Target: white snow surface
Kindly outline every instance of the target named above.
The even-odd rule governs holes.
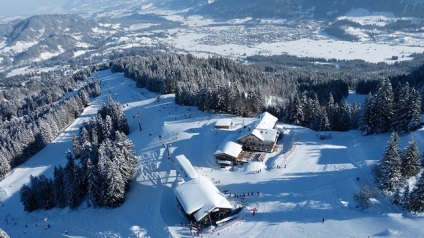
[[[179,106],[174,103],[174,95],[161,95],[161,101],[157,101],[158,95],[136,87],[134,81],[124,78],[123,74],[112,74],[109,70],[93,75],[102,82],[103,94],[92,100],[91,105],[85,109],[82,115],[45,148],[26,162],[12,171],[0,184],[0,198],[4,205],[0,209],[0,227],[13,237],[190,237],[189,228],[185,225],[186,219],[179,208],[173,192],[180,178],[171,161],[167,159],[167,150],[161,143],[172,140],[170,148],[172,156],[183,154],[189,159],[199,173],[213,181],[219,181],[216,185],[220,191],[226,190],[233,195],[254,192],[245,198],[247,202],[238,219],[205,233],[203,237],[252,237],[405,237],[423,237],[424,231],[422,214],[408,214],[399,209],[378,193],[368,209],[362,210],[357,208],[353,196],[364,185],[375,187],[371,173],[372,166],[380,160],[390,134],[362,136],[359,131],[331,132],[333,139],[319,140],[316,132],[301,127],[278,123],[277,127],[284,132],[283,150],[267,155],[264,162],[252,162],[232,170],[221,168],[216,164],[213,154],[223,140],[232,133],[236,134],[248,123],[254,123],[258,119],[233,117],[234,127],[230,130],[214,130],[214,122],[223,115],[200,112],[194,107]],[[52,176],[54,166],[66,165],[65,151],[71,148],[72,137],[77,133],[80,125],[94,115],[109,95],[117,99],[124,107],[130,126],[129,138],[133,141],[139,167],[122,207],[112,209],[87,207],[85,202],[77,210],[63,209],[42,210],[26,213],[19,199],[19,188],[29,181],[29,174]],[[405,147],[411,137],[416,138],[421,152],[424,148],[424,130],[419,130],[408,135],[401,135],[401,147]],[[242,204],[239,198],[227,196],[228,200],[235,206]],[[143,131],[139,131],[138,118],[132,116],[140,112]],[[45,230],[43,221],[46,217],[50,228]],[[258,211],[254,217],[251,212],[255,207]]]

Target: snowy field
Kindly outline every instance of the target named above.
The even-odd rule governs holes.
[[[263,163],[253,162],[232,171],[219,168],[214,161],[213,153],[228,135],[237,134],[242,126],[255,121],[255,118],[242,118],[225,115],[200,112],[196,108],[179,106],[174,103],[174,95],[162,95],[157,102],[158,95],[135,87],[135,83],[119,74],[102,71],[93,76],[101,81],[103,90],[110,87],[111,91],[104,90],[102,95],[92,101],[92,105],[84,110],[83,114],[47,147],[24,164],[13,170],[0,184],[0,198],[4,205],[0,210],[0,226],[12,237],[75,237],[190,237],[185,217],[178,208],[173,189],[180,179],[170,161],[162,144],[165,140],[171,142],[171,156],[184,154],[201,174],[216,182],[218,189],[240,194],[252,191],[255,195],[246,197],[247,205],[237,220],[203,233],[203,237],[328,237],[424,237],[423,218],[419,215],[413,215],[402,212],[381,195],[377,195],[369,209],[363,210],[357,208],[353,196],[364,184],[374,187],[370,173],[371,167],[380,159],[390,135],[361,136],[359,131],[341,132],[330,132],[333,139],[323,140],[317,139],[317,132],[297,126],[277,124],[284,132],[283,149],[268,156]],[[71,148],[71,139],[78,131],[79,125],[95,114],[100,105],[106,101],[107,95],[117,99],[124,107],[130,126],[129,137],[134,143],[139,162],[139,169],[124,204],[116,209],[100,209],[88,208],[84,202],[77,210],[61,209],[41,210],[30,213],[24,212],[19,199],[19,187],[28,182],[30,174],[52,176],[54,166],[66,164],[65,151]],[[424,137],[422,129],[401,138],[401,147],[405,146],[411,137],[416,137],[421,152],[424,148]],[[230,130],[214,130],[214,123],[221,118],[232,118],[236,126]],[[236,206],[242,204],[239,198],[227,197]],[[136,113],[141,113],[142,132],[139,129]],[[254,217],[250,211],[255,208],[257,212]],[[51,228],[44,230],[45,224],[50,224]]]

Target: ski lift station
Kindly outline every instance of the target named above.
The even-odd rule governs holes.
[[[174,191],[177,199],[189,220],[193,220],[198,223],[207,224],[205,223],[213,224],[212,220],[216,221],[221,219],[228,215],[233,208],[232,204],[227,199],[209,179],[199,174],[195,169],[187,158],[183,155],[178,155],[173,162],[177,172],[181,175],[185,182],[177,186]]]

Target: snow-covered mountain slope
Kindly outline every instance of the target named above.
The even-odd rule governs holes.
[[[96,0],[88,2],[81,0],[61,0],[57,1],[47,0],[24,0],[16,2],[4,2],[0,11],[0,21],[5,21],[19,17],[25,17],[36,15],[56,13],[65,14],[77,14],[89,17],[116,17],[128,15],[135,11],[153,7],[164,10],[181,10],[186,9],[188,14],[200,14],[214,18],[223,18],[228,19],[233,18],[254,17],[259,18],[316,17],[323,18],[343,16],[347,12],[353,9],[362,8],[372,11],[383,12],[391,12],[397,16],[418,17],[424,17],[424,2],[421,0],[401,0],[397,1],[389,0],[356,0],[352,1],[338,0],[266,0],[259,1],[255,0],[182,0],[129,0],[125,1],[121,0]]]
[[[9,59],[16,65],[22,62],[28,62],[44,60],[61,54],[69,50],[84,49],[92,47],[97,47],[100,42],[114,33],[114,31],[99,24],[93,20],[85,19],[77,15],[42,15],[31,17],[23,20],[10,22],[6,24],[0,25],[0,32],[4,42],[0,49],[0,55]]]
[[[92,76],[102,81],[102,95],[92,101],[92,105],[84,110],[83,114],[47,147],[24,164],[13,170],[0,184],[0,198],[4,205],[0,209],[4,219],[0,219],[0,226],[12,237],[101,237],[190,237],[189,228],[184,224],[186,220],[178,206],[173,190],[181,180],[168,158],[162,142],[171,141],[171,156],[184,154],[201,174],[211,179],[221,191],[226,190],[234,195],[227,198],[236,206],[243,202],[233,194],[255,193],[246,197],[246,207],[237,220],[202,235],[207,237],[332,237],[421,237],[424,232],[422,216],[405,213],[394,206],[384,197],[378,194],[368,209],[362,210],[357,208],[353,196],[363,186],[368,185],[375,189],[370,172],[373,165],[379,161],[389,138],[389,134],[361,136],[359,131],[331,132],[332,139],[320,140],[315,132],[301,127],[284,124],[277,124],[284,132],[282,150],[267,156],[265,162],[252,162],[244,166],[236,167],[233,171],[219,168],[214,160],[213,153],[227,136],[237,134],[243,126],[258,120],[254,118],[242,118],[201,112],[193,107],[178,106],[174,102],[174,95],[162,95],[158,101],[158,95],[135,87],[135,83],[119,74],[102,71]],[[116,209],[97,209],[83,205],[75,210],[63,209],[41,210],[30,213],[25,212],[19,200],[19,188],[27,182],[30,174],[52,176],[53,166],[66,163],[65,151],[71,148],[72,136],[76,134],[81,123],[95,114],[98,107],[105,102],[107,96],[111,96],[122,104],[130,126],[129,138],[133,141],[139,161],[139,169],[124,204]],[[401,137],[401,147],[405,146],[411,137],[417,138],[420,151],[424,150],[423,129]],[[236,126],[229,130],[214,130],[214,124],[218,118],[232,118]],[[136,113],[141,113],[142,132],[139,128]],[[257,207],[257,212],[254,217],[250,211]],[[51,228],[45,229],[47,223]]]

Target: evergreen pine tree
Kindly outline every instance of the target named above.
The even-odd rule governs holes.
[[[312,99],[309,100],[309,108],[310,108],[309,112],[310,122],[309,127],[314,130],[318,130],[320,120],[320,116],[321,106],[318,100],[318,98],[316,94],[314,92]]]
[[[102,182],[99,180],[101,179],[98,168],[96,164],[93,164],[91,159],[88,159],[87,164],[86,176],[87,180],[87,193],[90,195],[95,206],[101,206],[102,204],[102,195],[101,186]],[[101,151],[99,151],[100,155]]]
[[[289,114],[289,122],[291,122],[297,125],[302,125],[303,123],[304,117],[303,106],[300,99],[299,99],[298,95],[296,95],[293,100],[291,110]]]
[[[73,152],[76,158],[80,158],[80,154],[82,149],[81,146],[80,140],[77,136],[73,136],[72,141],[72,146]]]
[[[101,203],[102,206],[115,207],[119,206],[123,201],[125,194],[125,183],[117,166],[115,162],[106,154],[108,154],[106,151],[105,156],[99,157],[99,162],[98,166],[99,170],[101,184],[102,198],[98,203]],[[103,156],[103,152],[99,154]]]
[[[34,196],[33,190],[32,188],[25,184],[20,188],[20,200],[24,207],[24,210],[30,212],[34,211],[34,210],[38,209],[38,207],[35,195]]]
[[[410,200],[409,207],[411,211],[418,212],[424,211],[424,169],[423,172],[422,171],[421,176],[416,185],[416,187],[410,194]]]
[[[364,107],[362,113],[360,125],[360,131],[361,129],[363,135],[369,135],[374,133],[375,129],[375,109],[373,101],[373,97],[371,93],[369,93],[364,103]]]
[[[386,148],[382,161],[379,166],[379,172],[376,179],[379,186],[385,194],[389,194],[396,191],[400,186],[403,181],[401,171],[401,164],[399,144],[399,137],[397,133],[393,132],[390,140]]]
[[[52,196],[53,192],[53,183],[51,179],[49,179],[42,174],[43,175],[38,176],[38,180],[36,186],[32,185],[32,189],[33,188],[36,195],[36,199],[38,202],[39,208],[46,209],[50,209],[54,207],[55,206],[54,201],[54,197]]]
[[[123,202],[125,197],[125,191],[126,185],[121,173],[120,174],[119,169],[117,165],[117,161],[109,161],[108,166],[107,164],[108,169],[107,173],[103,175],[103,178],[105,178],[106,184],[105,182],[106,187],[104,189],[105,195],[104,197],[105,201],[105,205],[111,207],[116,207],[120,206]]]
[[[89,97],[88,93],[84,90],[80,90],[78,94],[78,96],[79,96],[82,103],[84,107],[89,105],[90,101],[89,103]]]
[[[397,188],[392,198],[392,203],[396,205],[400,205],[402,199],[402,195],[400,189],[401,188]]]
[[[126,137],[124,133],[118,131],[117,134],[117,140],[115,143],[115,158],[118,160],[119,164],[119,170],[126,185],[127,187],[133,178],[135,175],[136,170],[137,166],[137,162],[134,150],[133,149],[133,143]]]
[[[421,128],[421,123],[420,125],[421,119],[421,96],[419,92],[414,89],[413,91],[412,89],[411,95],[409,98],[408,104],[406,106],[408,113],[408,118],[406,132],[411,132]]]
[[[351,129],[352,114],[350,106],[346,101],[342,101],[339,106],[339,108],[337,120],[339,121],[338,125],[338,130],[343,131],[347,131]]]
[[[330,122],[328,117],[327,112],[326,110],[323,110],[321,114],[320,122],[319,126],[319,130],[322,131],[329,131],[330,129]]]
[[[6,158],[5,158],[3,154],[0,153],[0,180],[9,172],[11,168],[9,163]]]
[[[394,97],[392,87],[389,79],[385,79],[381,82],[376,94],[374,98],[375,100],[375,111],[377,115],[376,120],[376,126],[375,124],[376,133],[381,133],[388,132],[391,128],[393,116],[393,105]]]
[[[415,176],[418,174],[421,167],[421,164],[419,156],[418,147],[415,139],[412,139],[409,143],[407,147],[405,149],[402,154],[401,162],[401,173],[403,177],[403,178],[407,179],[411,177]]]
[[[56,207],[63,208],[67,206],[67,200],[64,189],[64,171],[63,167],[59,166],[54,168],[53,190],[52,197],[53,195],[55,205]]]
[[[398,85],[394,93],[394,104],[393,115],[392,130],[400,132],[405,132],[407,128],[408,121],[407,116],[408,118],[408,112],[409,94],[410,90],[409,85],[407,82],[404,86]]]
[[[411,209],[410,204],[410,188],[408,183],[407,183],[401,196],[401,201],[400,199],[399,205],[404,209],[408,211],[412,210]]]
[[[67,203],[70,208],[73,209],[77,208],[80,204],[82,200],[83,194],[83,192],[80,185],[80,175],[78,166],[76,165],[73,156],[68,150],[67,155],[67,162],[64,173],[64,188],[67,199]]]
[[[55,136],[52,131],[51,126],[43,119],[38,120],[38,121],[41,137],[41,143],[40,148],[41,148],[49,143],[53,140]]]
[[[102,129],[103,139],[109,138],[108,139],[114,140],[114,133],[115,131],[113,125],[112,118],[108,115],[107,114],[105,120],[103,120]]]
[[[329,125],[328,130],[336,130],[334,126],[336,125],[336,120],[337,122],[338,115],[336,115],[337,111],[337,106],[334,100],[333,94],[330,92],[326,106],[326,112],[328,120]]]

